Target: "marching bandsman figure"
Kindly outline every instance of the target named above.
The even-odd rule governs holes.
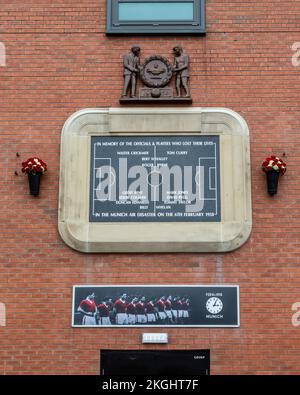
[[[155,316],[156,311],[155,307],[154,300],[149,300],[146,304],[146,308],[147,322],[150,323],[154,324],[156,321],[156,314]]]
[[[167,316],[168,322],[169,323],[174,323],[173,319],[172,310],[172,297],[171,295],[166,299],[165,304],[165,312]]]
[[[136,305],[137,321],[138,324],[142,324],[147,323],[146,311],[145,304],[145,297],[143,296]]]
[[[156,305],[158,312],[159,319],[164,323],[167,317],[165,310],[165,296],[162,296],[156,303]]]
[[[178,302],[180,298],[177,296],[175,296],[173,300],[172,307],[172,313],[174,318],[174,322],[177,323],[179,322],[179,304]]]
[[[136,304],[138,300],[138,298],[137,297],[133,297],[133,298],[129,304],[128,303],[127,310],[128,320],[128,324],[132,325],[136,324],[137,320],[136,313]]]
[[[115,301],[114,305],[114,309],[116,316],[116,324],[119,325],[128,325],[127,306],[126,300],[127,296],[127,294],[125,293],[123,294],[122,294],[120,298]]]
[[[183,317],[186,321],[189,317],[189,304],[190,306],[189,299],[187,298],[185,298],[182,305],[183,305]]]
[[[85,299],[81,301],[79,306],[77,310],[79,312],[83,315],[82,320],[82,325],[96,325],[96,321],[97,307],[95,301],[95,294],[93,293],[89,295],[85,298]]]
[[[110,313],[109,306],[107,303],[108,302],[107,298],[105,298],[102,303],[97,306],[98,312],[98,318],[99,316],[98,323],[100,325],[111,325],[110,317]]]
[[[179,323],[183,323],[183,304],[184,298],[179,298],[178,303],[178,319]]]

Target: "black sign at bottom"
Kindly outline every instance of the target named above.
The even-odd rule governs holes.
[[[101,364],[101,374],[106,375],[145,375],[149,376],[156,375],[170,376],[174,375],[178,376],[183,375],[210,375],[210,350],[150,350],[100,350]],[[150,383],[147,389],[152,389],[150,384],[154,385],[154,382]],[[173,389],[175,389],[176,383],[174,383]],[[167,384],[162,387],[168,387]],[[181,384],[178,381],[177,385]]]

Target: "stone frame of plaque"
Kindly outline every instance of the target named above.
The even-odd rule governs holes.
[[[85,109],[77,112],[68,119],[63,127],[61,139],[61,152],[58,229],[62,238],[68,246],[79,251],[88,252],[221,252],[234,250],[246,242],[251,232],[252,224],[250,156],[249,130],[245,120],[232,110],[220,108],[109,108]],[[105,136],[111,138],[123,136],[219,136],[220,157],[220,189],[221,217],[218,221],[205,222],[171,221],[95,222],[90,222],[91,139],[98,136]]]

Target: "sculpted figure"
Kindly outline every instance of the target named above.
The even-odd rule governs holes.
[[[127,96],[127,92],[130,87],[131,94],[131,98],[136,96],[136,91],[137,75],[140,70],[139,57],[140,51],[140,47],[138,46],[133,46],[130,53],[126,54],[123,58],[124,72],[124,85],[123,89],[122,96]]]
[[[176,89],[177,97],[181,97],[181,87],[184,89],[185,93],[185,97],[190,97],[190,93],[188,85],[189,75],[189,56],[185,53],[183,51],[182,47],[178,45],[173,48],[174,58],[174,66],[173,70],[176,74]]]

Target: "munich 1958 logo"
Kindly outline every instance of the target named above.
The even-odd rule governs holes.
[[[163,87],[168,84],[172,77],[172,67],[169,61],[165,58],[161,56],[156,55],[145,59],[143,67],[141,71],[141,78],[145,85],[151,87]]]

